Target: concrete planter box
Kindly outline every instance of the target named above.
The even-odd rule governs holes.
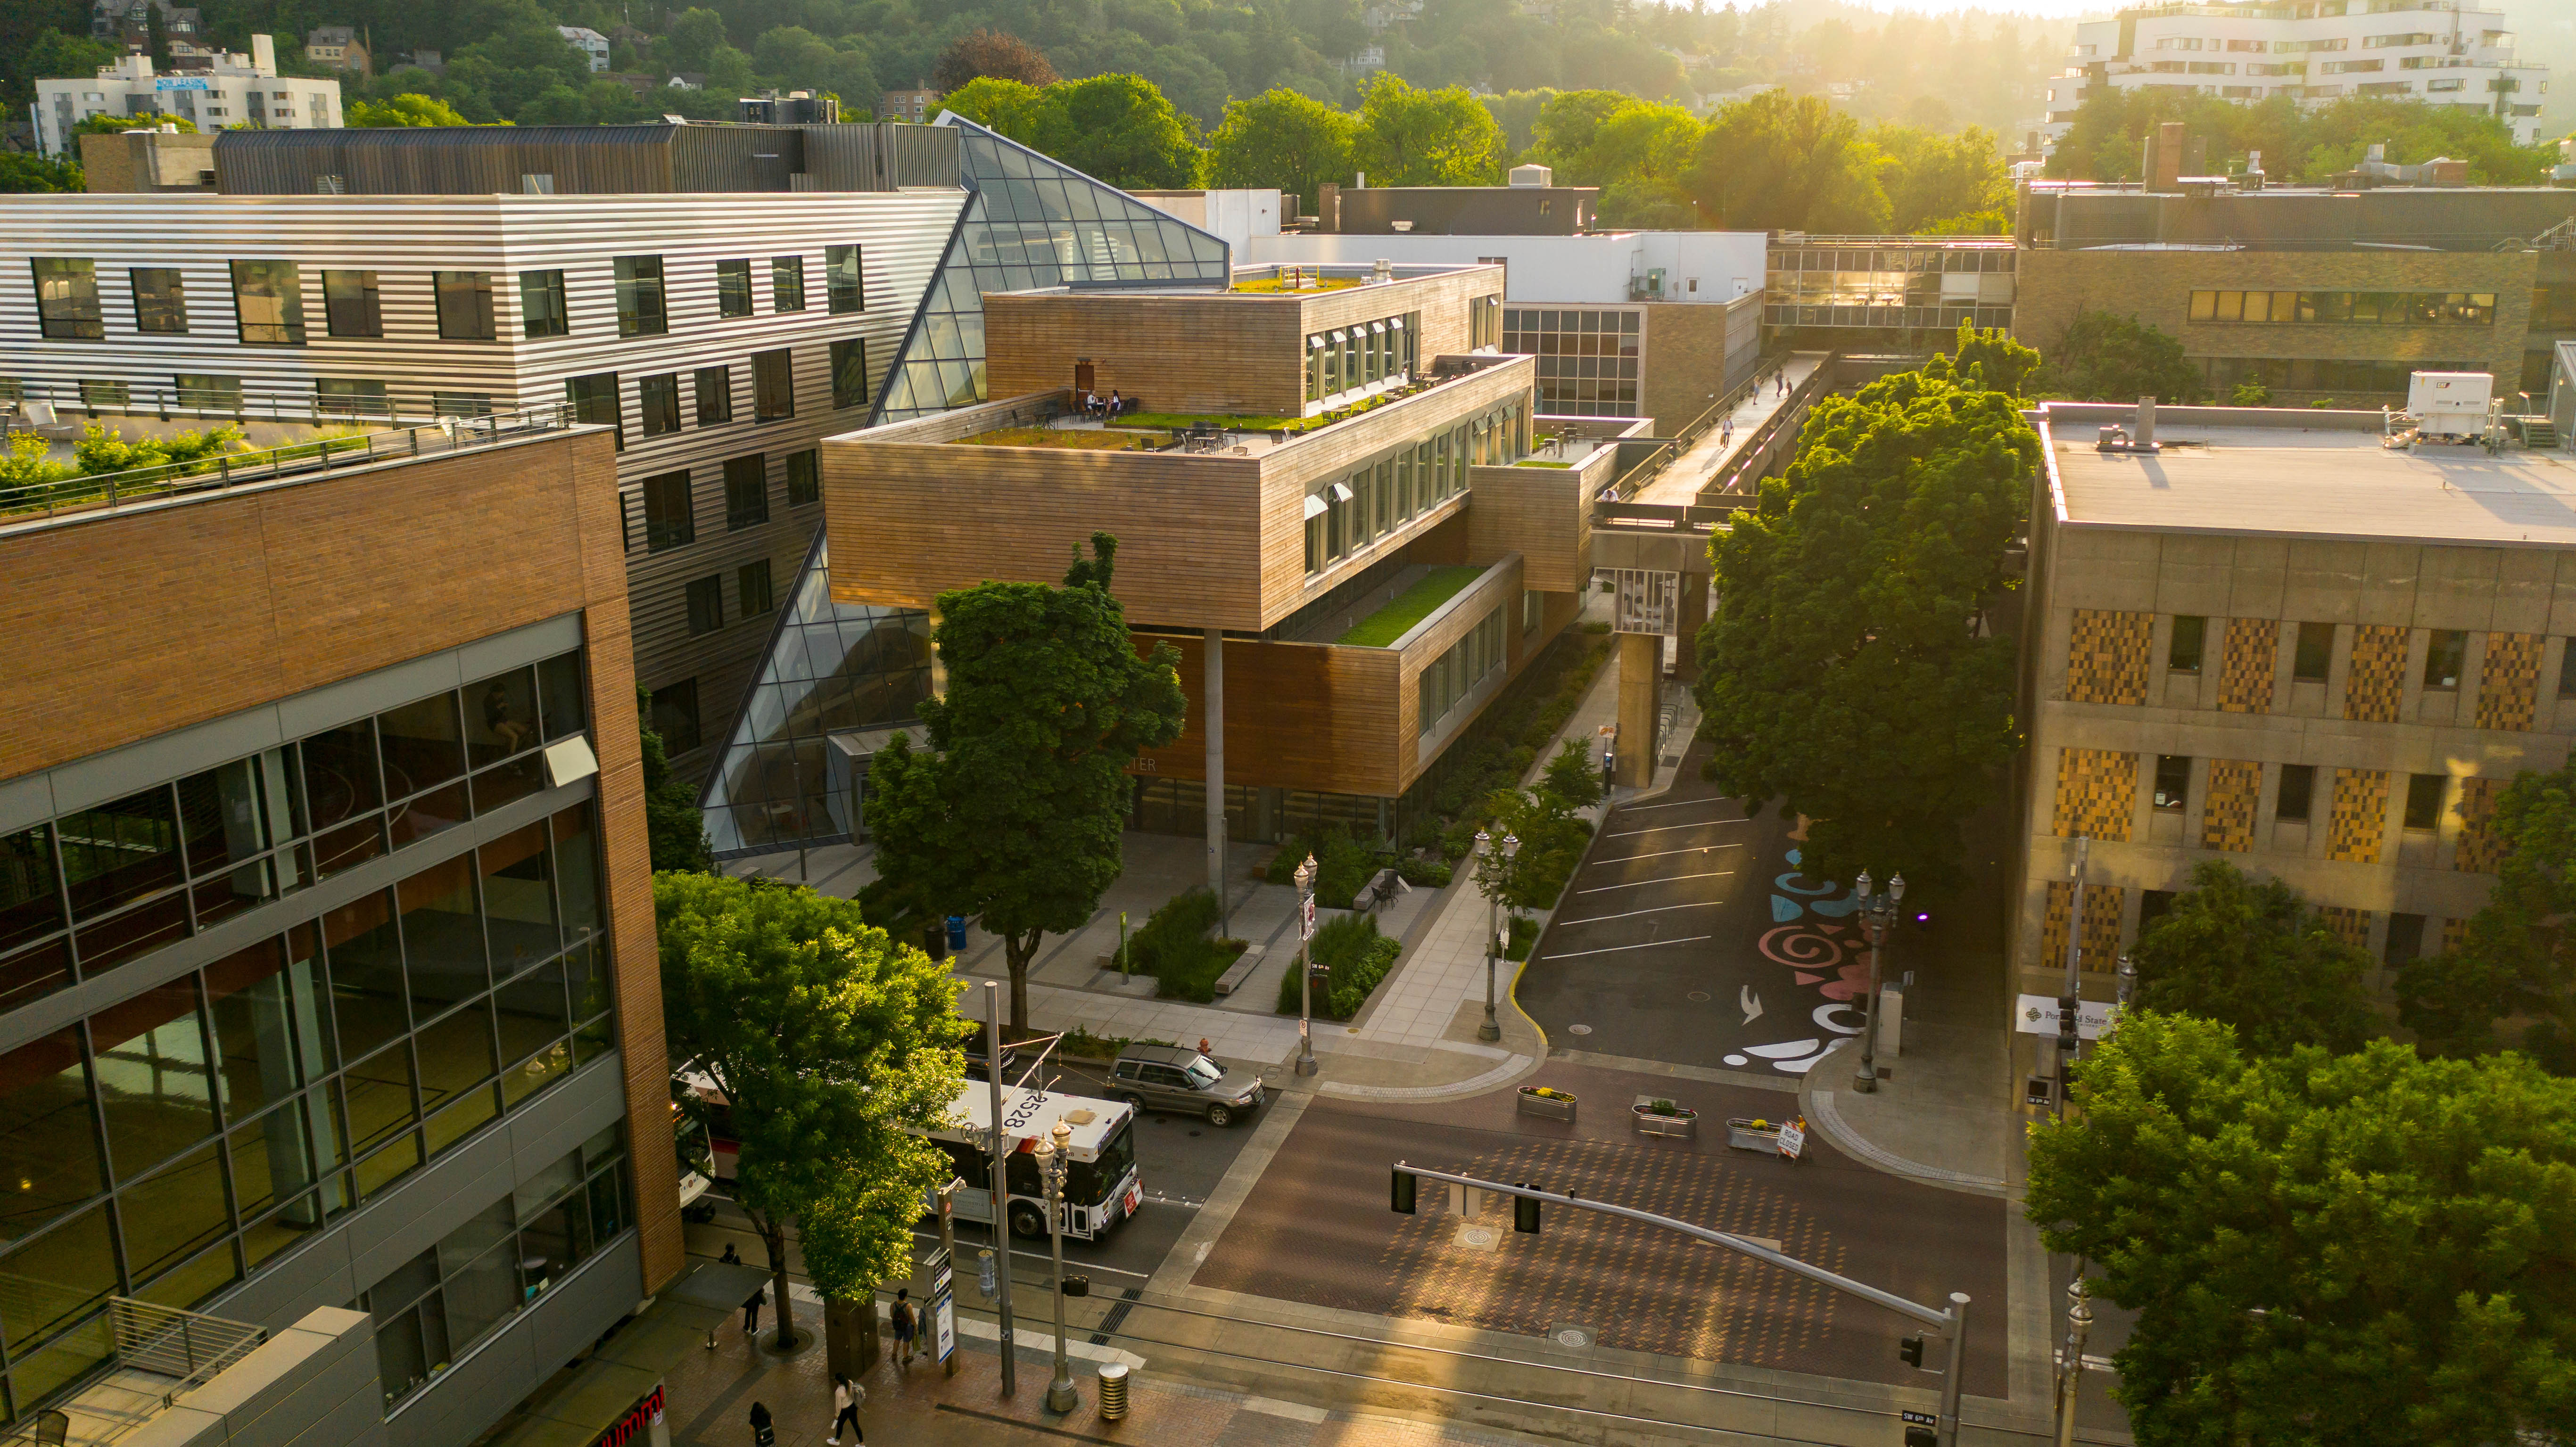
[[[1731,1119],[1727,1122],[1729,1146],[1733,1148],[1777,1155],[1779,1147],[1779,1129],[1777,1125],[1764,1123],[1758,1126],[1753,1120]]]
[[[1558,1120],[1570,1123],[1576,1121],[1578,1100],[1572,1095],[1560,1093],[1552,1097],[1535,1094],[1535,1088],[1525,1087],[1519,1090],[1517,1112],[1522,1115]]]
[[[1639,1097],[1632,1107],[1632,1121],[1638,1133],[1646,1135],[1685,1138],[1695,1137],[1697,1116],[1695,1111],[1677,1108],[1677,1114],[1661,1114],[1653,1109],[1656,1097]]]

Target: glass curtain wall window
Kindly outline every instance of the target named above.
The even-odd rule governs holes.
[[[294,262],[265,260],[231,261],[230,266],[239,327],[239,340],[245,344],[304,346],[306,335],[298,268]]]
[[[1536,356],[1540,410],[1553,415],[1638,416],[1641,369],[1641,318],[1637,311],[1512,308],[1504,311],[1503,352]]]
[[[1439,731],[1450,714],[1485,680],[1508,663],[1504,610],[1498,607],[1483,617],[1467,634],[1420,672],[1417,691],[1417,734],[1425,737]]]
[[[129,273],[133,292],[137,332],[151,334],[184,334],[189,330],[181,272],[173,268],[132,268]]]
[[[51,339],[76,339],[95,340],[103,338],[103,317],[99,301],[94,263],[91,259],[35,257],[31,262],[42,336]]]
[[[2495,323],[2495,293],[2195,290],[2191,294],[2189,320],[2196,322],[2239,323],[2323,323],[2490,327]]]
[[[614,285],[621,337],[665,333],[668,329],[662,259],[657,255],[614,258]]]
[[[496,338],[491,273],[482,271],[440,271],[434,273],[439,336],[448,340],[492,340]]]
[[[326,269],[322,271],[327,331],[333,337],[380,337],[383,333],[377,272],[371,270]]]
[[[1,1219],[0,1349],[9,1411],[28,1412],[110,1354],[96,1312],[110,1293],[190,1308],[310,1237],[312,1232],[458,1139],[452,1120],[490,1120],[609,1050],[612,1039],[596,822],[586,802],[420,870],[393,889],[262,936],[210,963],[91,1014],[83,1024],[0,1054],[0,1166],[18,1187]],[[420,802],[410,785],[450,766],[470,779],[479,804],[486,780],[533,773],[541,745],[584,728],[580,657],[569,653],[59,819],[0,841],[8,901],[0,906],[0,968],[24,985],[29,957],[70,946],[84,975],[311,883],[316,840],[360,822],[377,829]],[[439,714],[462,727],[453,741],[402,736]]]
[[[560,269],[520,271],[519,282],[523,336],[530,339],[569,335],[569,323],[564,274]]]

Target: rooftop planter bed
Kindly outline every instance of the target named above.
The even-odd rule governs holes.
[[[1004,427],[959,439],[959,445],[1028,447],[1046,447],[1080,450],[1131,450],[1148,439],[1144,434],[1101,429],[1060,430],[1036,427]]]
[[[1545,460],[1533,458],[1525,458],[1515,463],[1516,466],[1526,467],[1560,469],[1569,469],[1574,465],[1570,462]]]
[[[1363,284],[1364,279],[1356,277],[1336,277],[1318,278],[1308,275],[1301,284],[1291,288],[1278,277],[1244,280],[1233,283],[1232,290],[1242,293],[1290,293],[1324,291],[1354,288]]]
[[[1336,640],[1341,646],[1386,647],[1399,639],[1430,614],[1474,582],[1487,569],[1470,565],[1440,566]]]

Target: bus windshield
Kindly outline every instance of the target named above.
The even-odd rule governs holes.
[[[1065,1186],[1067,1203],[1074,1206],[1095,1207],[1105,1204],[1110,1194],[1134,1166],[1133,1119],[1132,1115],[1101,1148],[1095,1161],[1072,1163]]]

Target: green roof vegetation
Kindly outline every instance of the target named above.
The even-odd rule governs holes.
[[[1545,460],[1534,458],[1523,458],[1514,465],[1525,467],[1567,469],[1573,466],[1570,462]]]
[[[1343,646],[1388,647],[1479,577],[1485,570],[1479,566],[1439,566],[1372,615],[1357,624],[1336,641]]]
[[[1101,429],[1062,430],[1036,427],[1005,427],[959,439],[960,445],[1028,447],[1046,447],[1081,450],[1130,450],[1149,439],[1138,433]]]
[[[1268,293],[1336,290],[1356,287],[1362,284],[1361,279],[1349,277],[1313,278],[1304,278],[1304,284],[1292,287],[1286,285],[1277,277],[1238,281],[1232,285],[1233,291],[1251,293]]]

